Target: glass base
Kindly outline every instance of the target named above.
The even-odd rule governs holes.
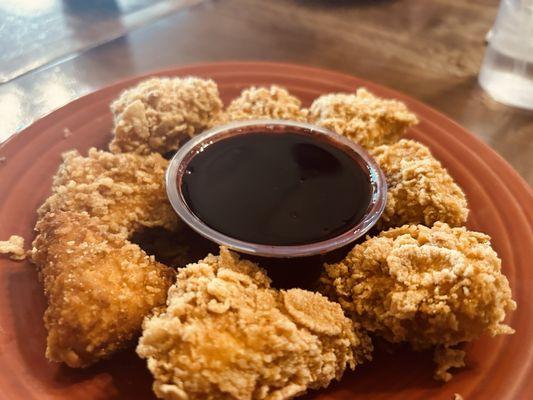
[[[492,98],[501,103],[508,105],[526,109],[533,110],[533,61],[515,58],[489,47],[486,52],[485,59],[479,77],[479,82],[481,86]]]

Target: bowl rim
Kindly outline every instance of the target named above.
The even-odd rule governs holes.
[[[179,148],[170,161],[165,174],[165,180],[167,196],[174,210],[183,221],[199,234],[216,243],[242,253],[275,258],[289,258],[310,256],[324,254],[346,245],[358,239],[371,229],[379,219],[385,207],[387,196],[387,185],[385,177],[378,164],[360,145],[345,137],[322,127],[303,122],[274,119],[254,119],[243,121],[238,121],[216,126],[192,138]],[[365,213],[359,222],[348,230],[332,238],[316,242],[296,245],[279,245],[259,244],[231,237],[210,227],[194,214],[185,201],[178,184],[181,180],[188,164],[195,155],[201,152],[210,145],[218,141],[241,134],[247,134],[251,127],[263,132],[276,129],[281,127],[294,128],[299,131],[311,131],[315,134],[323,135],[329,140],[335,142],[341,150],[350,151],[351,155],[359,158],[367,169],[372,191],[369,204]]]

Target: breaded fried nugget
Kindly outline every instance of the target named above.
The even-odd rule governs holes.
[[[223,108],[223,104],[219,96],[218,87],[214,81],[192,77],[184,78],[151,78],[124,92],[110,105],[114,116],[114,137],[109,146],[110,150],[115,153],[126,152],[132,152],[140,154],[148,154],[152,152],[157,152],[162,154],[178,149],[182,142],[211,126],[219,118]]]
[[[227,108],[224,117],[224,122],[254,119],[277,119],[301,121],[306,121],[307,110],[301,108],[301,101],[289,93],[286,89],[273,85],[268,88],[264,87],[251,87],[243,91],[239,97],[233,100]]]
[[[430,226],[437,221],[445,222],[453,226],[460,226],[465,224],[469,212],[465,195],[446,170],[432,155],[427,147],[415,141],[403,139],[392,145],[385,145],[375,148],[370,152],[378,163],[385,175],[388,187],[386,207],[376,227],[382,229],[401,226],[405,224],[422,224]]]
[[[116,154],[90,149],[87,157],[82,157],[75,151],[67,152],[54,180],[52,194],[38,211],[39,220],[36,226],[37,236],[33,244],[32,261],[38,266],[49,304],[44,318],[48,332],[46,356],[52,361],[62,361],[73,367],[83,367],[110,355],[115,351],[128,345],[139,333],[144,316],[154,307],[164,303],[167,290],[172,281],[173,270],[156,262],[138,247],[127,240],[134,231],[143,227],[164,227],[173,230],[177,225],[177,218],[168,201],[164,185],[164,173],[168,162],[157,153],[146,156],[134,154]]]
[[[249,261],[240,260],[236,254],[222,248],[219,256],[211,256],[178,271],[177,281],[169,291],[166,311],[145,320],[137,351],[140,356],[147,359],[148,366],[155,379],[153,389],[159,398],[178,400],[211,399],[288,399],[303,393],[308,389],[326,387],[332,379],[340,379],[347,365],[354,369],[356,364],[369,357],[371,346],[370,339],[346,318],[338,304],[330,302],[320,294],[298,289],[280,291],[270,288],[270,281],[263,270]]]
[[[384,144],[397,142],[409,127],[418,123],[417,116],[410,112],[402,102],[380,98],[372,94],[364,88],[359,88],[355,94],[342,93],[322,95],[315,100],[310,107],[308,119],[311,123],[324,127],[349,138],[368,149]]]
[[[90,217],[86,212],[50,212],[39,221],[36,227],[38,234],[31,257],[39,267],[39,274],[44,286],[48,304],[44,317],[45,325],[48,331],[46,356],[50,361],[64,362],[71,367],[84,367],[111,355],[116,351],[130,345],[140,332],[143,319],[153,308],[164,304],[168,287],[173,283],[174,271],[155,261],[136,245],[126,241],[119,235],[110,233],[97,217]]]
[[[86,211],[91,217],[96,217],[113,232],[119,233],[124,237],[128,237],[133,231],[142,227],[162,227],[173,230],[178,223],[178,219],[169,202],[165,191],[164,176],[168,161],[159,155],[154,153],[147,156],[132,154],[115,154],[91,148],[85,158],[76,151],[71,151],[63,154],[63,162],[54,178],[52,190],[52,194],[37,212],[40,217],[51,211]]]
[[[346,313],[368,330],[383,337],[391,342],[408,342],[416,349],[439,346],[434,359],[440,365],[435,376],[446,381],[452,377],[446,370],[452,366],[462,366],[464,352],[449,348],[462,342],[470,341],[484,334],[496,335],[514,333],[513,329],[504,323],[506,313],[516,309],[516,304],[512,299],[508,279],[501,273],[501,261],[490,245],[490,238],[485,234],[469,231],[465,228],[452,228],[444,223],[438,222],[431,228],[420,225],[409,225],[383,232],[361,244],[355,246],[345,259],[336,264],[326,265],[321,281],[323,292],[340,303]]]

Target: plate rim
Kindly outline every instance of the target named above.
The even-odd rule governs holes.
[[[399,99],[424,110],[427,115],[431,115],[431,123],[444,124],[443,130],[455,130],[469,140],[463,144],[467,147],[477,146],[479,158],[484,161],[488,169],[497,169],[494,173],[496,178],[505,186],[505,178],[511,178],[516,185],[508,189],[524,217],[524,224],[531,234],[533,230],[533,202],[520,201],[519,194],[522,200],[533,199],[533,190],[510,164],[484,141],[443,113],[417,99],[403,93],[357,76],[325,69],[289,63],[248,61],[225,61],[227,62],[201,63],[179,65],[124,78],[113,82],[74,99],[68,103],[49,112],[11,136],[0,144],[0,154],[11,146],[17,147],[17,141],[22,140],[28,135],[40,135],[40,132],[33,132],[41,126],[46,127],[54,124],[55,118],[72,107],[83,106],[83,102],[106,93],[122,90],[127,86],[151,76],[187,76],[189,73],[182,73],[183,70],[199,68],[224,68],[237,65],[241,67],[244,65],[260,67],[290,68],[287,74],[295,70],[305,70],[310,73],[318,72],[332,76],[340,76],[345,83],[356,80],[363,82],[370,88],[377,88],[388,97]],[[531,359],[525,370],[532,372],[531,366],[533,362]]]

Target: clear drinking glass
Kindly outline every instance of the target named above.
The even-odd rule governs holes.
[[[495,100],[505,104],[533,110],[533,0],[502,0],[500,6],[497,18],[488,39],[488,45],[479,76],[479,83]]]

